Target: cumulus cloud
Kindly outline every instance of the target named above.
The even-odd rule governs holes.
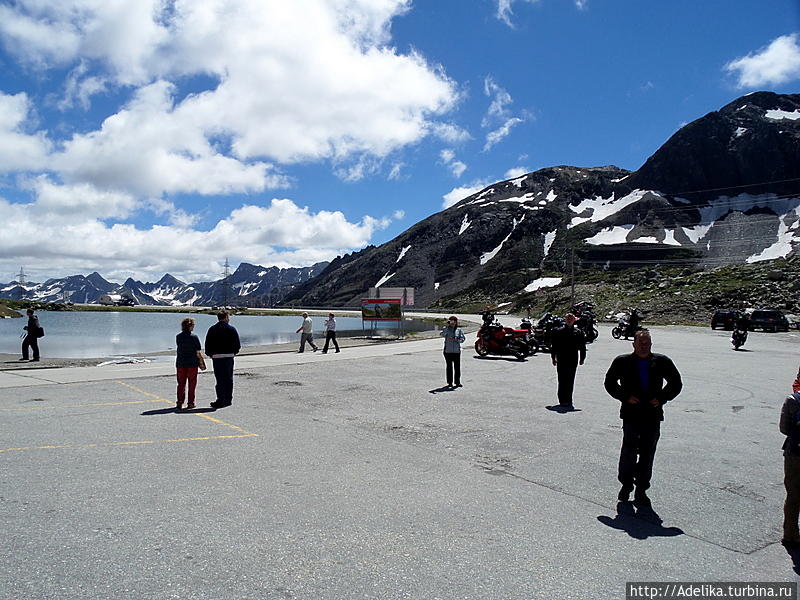
[[[97,184],[100,178],[120,178],[118,187],[129,186],[135,193],[181,192],[215,194],[281,187],[284,183],[269,164],[331,160],[346,181],[369,175],[372,162],[430,135],[464,137],[459,127],[436,120],[454,107],[459,95],[453,82],[416,52],[402,54],[387,45],[391,20],[409,9],[410,0],[242,0],[234,3],[211,0],[203,2],[40,0],[3,7],[0,11],[0,36],[10,52],[42,69],[75,65],[67,79],[61,106],[87,105],[93,95],[112,85],[131,87],[131,101],[96,130],[73,135],[57,165],[71,177]],[[181,96],[180,83],[201,76],[212,79],[206,91]],[[120,155],[138,158],[121,170]]]
[[[526,174],[530,172],[530,168],[520,166],[507,170],[504,176],[505,179],[513,179],[521,176]]]
[[[451,149],[443,149],[440,153],[440,158],[442,163],[449,168],[451,172],[456,178],[460,177],[467,168],[467,165],[461,161],[455,159],[455,152]]]
[[[168,271],[183,276],[216,278],[217,268],[210,270],[197,269],[200,264],[215,265],[227,256],[234,260],[281,266],[305,266],[366,245],[375,232],[388,226],[392,219],[366,216],[353,223],[340,211],[313,211],[288,199],[274,199],[266,206],[249,204],[232,211],[208,230],[194,229],[178,215],[173,224],[138,228],[131,224],[104,222],[107,217],[124,217],[138,206],[130,196],[96,190],[87,185],[59,186],[45,179],[38,179],[32,185],[36,198],[30,203],[13,203],[0,199],[0,210],[4,216],[4,235],[0,237],[0,271],[11,272],[23,263],[47,263],[49,276],[72,274],[97,270],[109,276],[119,270],[137,273],[137,277],[155,280]],[[87,208],[89,204],[95,208],[94,214]]]
[[[800,34],[794,33],[787,35],[781,36],[772,41],[768,46],[746,56],[735,59],[725,65],[724,69],[737,77],[737,87],[742,88],[756,88],[767,85],[778,85],[800,79]]]
[[[30,119],[31,105],[28,96],[24,93],[9,95],[0,92],[0,173],[44,168],[51,145],[43,132],[30,134],[26,132],[26,124]]]
[[[465,198],[480,191],[493,182],[489,180],[477,180],[465,186],[456,187],[443,196],[442,209],[446,209],[454,205]]]

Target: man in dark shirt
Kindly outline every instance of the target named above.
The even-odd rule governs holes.
[[[681,376],[672,361],[667,356],[651,352],[652,342],[650,333],[646,328],[636,333],[633,342],[633,353],[621,355],[615,358],[606,374],[604,384],[607,392],[621,402],[620,417],[623,422],[623,440],[619,459],[618,478],[622,486],[618,495],[619,502],[627,502],[635,484],[636,488],[634,501],[641,506],[650,507],[651,503],[645,492],[650,486],[654,456],[660,434],[660,424],[663,419],[663,405],[677,396],[682,388]]]
[[[586,346],[584,334],[574,326],[577,318],[569,312],[565,317],[565,326],[554,332],[551,345],[551,358],[553,366],[557,367],[558,383],[558,395],[559,405],[562,410],[573,410],[573,394],[575,377],[578,365],[583,365],[586,357]]]
[[[212,359],[214,373],[216,381],[216,401],[211,403],[212,408],[223,408],[232,405],[234,362],[234,357],[241,348],[240,341],[237,330],[229,324],[229,315],[227,311],[223,310],[218,313],[218,323],[209,328],[205,341],[205,353]]]
[[[40,332],[40,326],[38,318],[34,313],[34,310],[29,308],[26,312],[28,317],[27,325],[23,328],[26,332],[22,347],[22,358],[19,360],[26,361],[29,359],[29,347],[33,353],[32,362],[40,361],[40,354],[38,344],[38,339]]]

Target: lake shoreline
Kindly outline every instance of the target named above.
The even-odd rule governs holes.
[[[117,356],[112,356],[89,358],[70,358],[46,357],[46,342],[42,342],[42,348],[43,354],[39,362],[25,362],[19,360],[21,354],[0,353],[0,371],[10,370],[60,368],[69,367],[89,367],[96,366],[104,362],[121,358]],[[399,340],[393,337],[379,338],[370,338],[361,336],[338,338],[339,345],[344,351],[349,347],[403,342],[438,337],[439,330],[429,330],[406,335],[404,339]],[[298,340],[286,343],[264,345],[244,346],[238,356],[262,354],[283,353],[297,352],[299,345],[299,334]],[[175,356],[175,350],[132,354],[125,356],[132,358],[149,358],[164,359]],[[476,332],[478,327],[473,326],[463,327],[465,334]],[[314,342],[321,348],[324,344],[324,336],[317,336]],[[467,348],[470,344],[466,342],[462,348]],[[334,352],[332,346],[328,352]],[[305,352],[313,353],[309,348]]]

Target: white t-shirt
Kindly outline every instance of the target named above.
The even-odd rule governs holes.
[[[308,334],[313,332],[313,322],[310,316],[303,319],[302,329],[302,333]]]

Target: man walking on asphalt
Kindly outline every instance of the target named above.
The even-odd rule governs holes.
[[[241,348],[240,340],[236,329],[229,324],[229,313],[223,310],[218,313],[218,323],[210,327],[207,333],[205,341],[205,352],[212,360],[214,373],[216,381],[216,401],[211,403],[211,407],[216,409],[227,407],[232,404],[234,364],[234,358]]]
[[[573,410],[573,394],[575,377],[578,365],[583,365],[586,357],[586,346],[583,332],[574,327],[576,317],[569,312],[565,318],[565,326],[554,332],[551,344],[551,357],[553,366],[557,367],[558,381],[558,391],[559,409],[566,411]]]
[[[302,313],[303,321],[301,327],[296,330],[296,333],[301,333],[301,341],[298,353],[302,353],[304,352],[306,341],[311,347],[315,353],[319,348],[313,343],[313,322],[306,311]]]
[[[660,434],[660,424],[663,419],[663,405],[677,396],[682,388],[681,376],[671,359],[664,355],[651,353],[652,343],[650,333],[646,328],[634,334],[633,353],[621,355],[615,358],[605,376],[604,387],[609,394],[621,402],[620,417],[623,422],[623,438],[618,469],[618,478],[622,486],[618,495],[619,502],[627,502],[635,484],[634,502],[647,508],[652,505],[645,491],[650,487],[654,457]]]

